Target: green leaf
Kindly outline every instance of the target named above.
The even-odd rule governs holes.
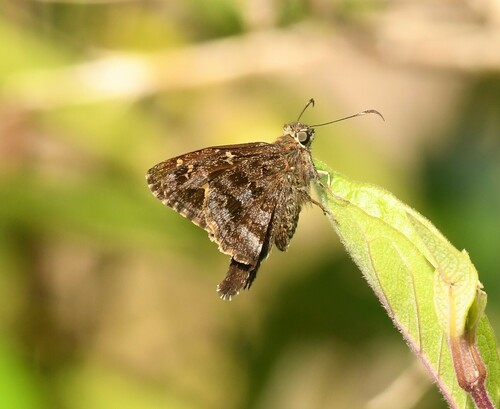
[[[332,171],[325,165],[316,160],[316,166],[320,174],[325,174],[319,190],[323,206],[327,209],[334,228],[348,252],[358,266],[393,321],[411,348],[423,362],[452,408],[475,408],[491,408],[500,402],[500,365],[494,334],[484,313],[486,296],[478,279],[478,275],[466,251],[457,251],[431,223],[417,212],[398,200],[390,193],[376,186],[352,181]]]

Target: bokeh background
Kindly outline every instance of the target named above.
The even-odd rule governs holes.
[[[498,334],[500,303],[500,2],[496,0],[419,1],[307,0],[5,0],[0,3],[0,407],[12,409],[158,409],[446,408],[445,403],[404,343],[318,208],[304,208],[297,232],[287,254],[274,251],[262,267],[253,288],[230,302],[220,301],[214,288],[225,275],[229,260],[207,238],[207,234],[156,200],[148,190],[143,176],[148,168],[167,158],[210,145],[275,140],[285,122],[293,121],[311,96],[317,104],[302,117],[305,123],[325,122],[369,108],[381,110],[387,122],[372,115],[318,129],[312,154],[349,177],[381,185],[431,219],[458,248],[467,248],[489,295],[487,312]]]

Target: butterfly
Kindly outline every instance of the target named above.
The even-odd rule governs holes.
[[[274,143],[259,142],[210,147],[181,155],[157,164],[147,172],[146,177],[149,188],[156,198],[208,232],[209,238],[217,244],[220,251],[232,257],[225,279],[216,287],[221,299],[230,299],[239,293],[241,289],[249,289],[254,281],[261,263],[268,255],[274,244],[280,251],[286,251],[295,232],[303,204],[311,203],[320,207],[325,212],[329,211],[311,197],[310,186],[312,181],[320,182],[318,172],[314,166],[310,148],[315,136],[315,127],[370,113],[381,115],[378,111],[370,110],[322,124],[310,126],[298,121],[309,105],[315,105],[312,98],[302,111],[297,120],[284,126],[283,133]]]

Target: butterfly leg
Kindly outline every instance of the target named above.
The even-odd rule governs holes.
[[[329,172],[322,170],[318,170],[315,168],[316,177],[315,178],[316,182],[322,189],[327,191],[330,195],[334,196],[334,195],[330,188],[331,182],[331,176]],[[326,186],[323,182],[321,178],[322,176],[327,178],[326,179]]]
[[[322,182],[321,180],[321,176],[322,176],[326,177],[327,181],[327,186],[330,186],[331,180],[331,176],[329,172],[323,170],[319,170],[315,169],[316,171],[316,178],[321,187],[326,188]]]
[[[311,197],[310,193],[306,190],[304,188],[304,193],[306,197],[306,200],[317,206],[323,211],[324,215],[328,217],[331,221],[337,224],[338,224],[337,220],[334,215],[330,212],[330,210],[321,203]],[[317,180],[320,185],[320,187],[322,187],[327,190],[331,193],[328,187],[329,186],[324,186],[318,178]]]
[[[324,214],[328,216],[332,216],[330,211],[321,203],[316,200],[312,197],[307,189],[303,188],[299,188],[304,200],[313,204],[317,206],[322,210]]]

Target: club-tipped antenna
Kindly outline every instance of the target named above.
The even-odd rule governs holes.
[[[373,109],[369,109],[358,113],[356,114],[345,117],[331,121],[319,124],[314,125],[310,125],[313,127],[317,127],[326,125],[342,121],[356,117],[368,114],[375,114],[379,116],[384,121],[386,120],[385,119],[382,114],[378,111]],[[305,106],[307,107],[309,104]]]
[[[298,123],[301,117],[309,106],[312,105],[314,107],[315,102],[313,98],[311,98],[305,106],[301,112],[297,119],[297,121]]]

